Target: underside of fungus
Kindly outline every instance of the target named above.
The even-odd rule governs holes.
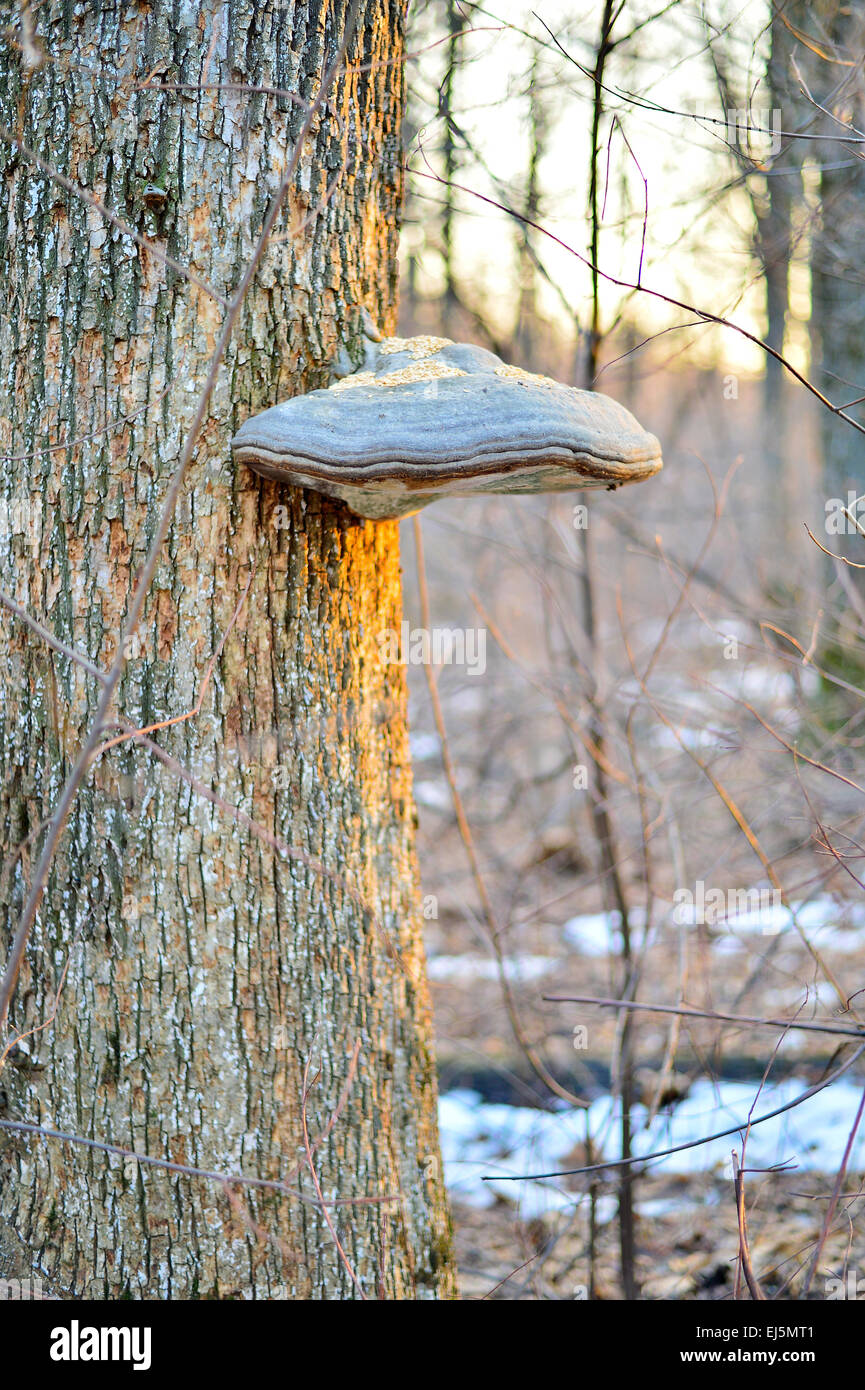
[[[604,395],[581,391],[506,364],[485,348],[427,336],[369,342],[365,366],[326,388],[291,399],[248,419],[231,442],[236,459],[263,475],[340,499],[358,516],[379,520],[407,516],[439,498],[487,493],[525,494],[591,487],[614,487],[648,478],[662,467],[660,445],[625,408]]]

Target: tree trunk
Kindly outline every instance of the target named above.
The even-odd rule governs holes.
[[[454,334],[456,316],[460,303],[460,297],[456,287],[454,238],[456,215],[455,202],[457,194],[454,185],[459,175],[459,162],[457,150],[457,135],[454,123],[454,91],[459,61],[460,42],[465,22],[464,13],[458,0],[446,0],[447,28],[446,71],[439,90],[438,112],[444,128],[442,132],[444,172],[443,199],[441,223],[441,240],[445,282],[441,312],[441,321],[446,334]]]
[[[865,318],[865,274],[861,247],[865,230],[865,164],[858,149],[829,138],[819,143],[821,216],[814,235],[812,255],[812,338],[818,384],[834,403],[844,405],[859,400],[849,411],[857,420],[865,421],[861,398],[865,396],[865,342],[862,325]],[[835,0],[818,0],[808,6],[807,34],[816,42],[806,64],[814,99],[851,127],[847,133],[827,116],[819,115],[817,124],[829,137],[862,131],[865,115],[865,82],[861,65],[865,39],[865,2],[854,0],[840,7]],[[826,497],[847,500],[849,491],[865,492],[862,435],[827,411],[820,417]],[[830,548],[861,562],[862,543],[851,524],[849,538],[831,537]]]
[[[789,277],[792,252],[792,223],[794,196],[799,194],[801,186],[801,143],[793,139],[783,141],[770,160],[765,209],[756,208],[756,250],[762,267],[766,289],[766,343],[780,356],[784,355],[789,299]],[[786,489],[789,442],[787,436],[788,384],[786,370],[778,358],[766,355],[763,391],[763,451],[777,485]],[[789,12],[773,9],[770,31],[770,51],[765,84],[771,106],[771,119],[767,123],[774,129],[775,114],[791,116],[795,109],[792,91],[794,79],[790,63],[791,54],[796,48],[796,40],[785,22]],[[781,508],[778,523],[788,529],[786,519],[791,511],[786,505]],[[798,0],[794,0],[793,11],[798,7]]]
[[[453,1296],[453,1275],[437,1135],[434,1061],[424,969],[403,669],[382,667],[375,635],[401,622],[398,525],[360,523],[327,499],[266,483],[232,463],[227,441],[248,413],[323,382],[339,344],[357,337],[361,303],[388,329],[394,323],[401,174],[403,4],[363,1],[349,66],[311,130],[282,216],[230,343],[115,707],[139,727],[188,712],[248,580],[249,594],[213,671],[200,714],[152,736],[212,791],[295,849],[280,854],[226,807],[215,805],[139,746],[120,744],[97,759],[70,818],[47,886],[12,1010],[13,1033],[39,1029],[7,1059],[3,1118],[28,1121],[193,1167],[287,1181],[301,1198],[158,1169],[64,1143],[0,1131],[0,1274],[32,1274],[63,1298],[317,1298]],[[165,250],[226,298],[235,290],[306,115],[287,90],[310,102],[341,39],[347,5],[260,0],[153,6],[93,0],[85,6],[32,4],[31,19],[44,64],[6,38],[0,60],[0,120],[33,150],[155,244],[144,250],[7,143],[3,143],[0,495],[7,502],[0,544],[0,584],[62,639],[108,667],[169,480],[182,450],[224,312],[219,302],[163,262]],[[14,930],[42,831],[96,709],[97,682],[5,613],[0,624],[0,739],[3,930]],[[333,1236],[304,1163],[303,1075],[310,1062],[306,1120]]]
[[[537,50],[533,58],[528,92],[529,106],[529,152],[522,212],[525,221],[516,225],[516,276],[519,289],[516,319],[513,335],[514,356],[517,363],[529,368],[536,362],[536,341],[544,336],[538,309],[538,274],[536,261],[532,254],[533,224],[540,225],[542,216],[541,164],[547,152],[549,141],[549,113],[547,93],[543,90],[544,72]]]

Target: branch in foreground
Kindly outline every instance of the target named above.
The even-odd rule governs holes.
[[[828,410],[861,434],[865,435],[865,425],[848,415],[843,407],[837,406],[782,353],[773,348],[761,337],[721,315],[705,310],[641,283],[621,279],[605,271],[549,229],[495,199],[440,175],[429,169],[426,173],[406,163],[406,172],[460,191],[504,213],[548,238],[610,284],[619,288],[646,295],[681,311],[695,315],[703,323],[712,323],[736,333],[776,361],[806,390]]]
[[[798,1022],[791,1020],[711,1012],[683,1006],[659,1005],[622,999],[613,999],[588,996],[543,996],[544,1002],[593,1004],[602,1007],[620,1008],[747,1025],[763,1026],[812,1031],[829,1034],[865,1038],[865,1024],[855,1028],[808,1021]]]
[[[144,1165],[187,1176],[204,1178],[228,1186],[241,1186],[277,1192],[319,1207],[320,1199],[306,1194],[277,1179],[266,1179],[203,1169],[157,1158],[115,1145],[52,1129],[29,1122],[0,1120],[0,1128],[79,1146],[120,1158],[131,1159]],[[384,1204],[401,1199],[394,1193],[380,1197],[332,1199],[331,1205]]]
[[[737,1134],[774,1118],[797,1107],[834,1083],[854,1065],[865,1052],[865,1043],[851,1055],[849,1059],[822,1081],[807,1089],[791,1101],[754,1119],[749,1119],[718,1132],[662,1150],[643,1155],[633,1155],[626,1159],[617,1159],[573,1169],[513,1176],[484,1176],[481,1181],[538,1181],[620,1168],[625,1164],[648,1163]]]

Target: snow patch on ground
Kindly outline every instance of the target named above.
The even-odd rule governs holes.
[[[603,1160],[615,1159],[621,1152],[617,1145],[617,1117],[610,1097],[598,1098],[586,1112],[548,1111],[484,1102],[475,1091],[455,1090],[441,1096],[439,1117],[446,1181],[454,1197],[477,1207],[489,1206],[501,1195],[516,1203],[525,1220],[585,1200],[581,1194],[567,1191],[561,1180],[502,1182],[505,1177],[579,1167],[580,1158],[566,1157],[585,1142],[588,1127]],[[673,1112],[659,1115],[647,1130],[640,1128],[647,1112],[635,1106],[634,1151],[644,1154],[680,1145],[737,1124],[742,1131],[655,1161],[652,1172],[692,1174],[709,1170],[729,1170],[732,1149],[741,1154],[742,1137],[752,1106],[754,1119],[787,1104],[807,1089],[807,1083],[791,1079],[765,1086],[760,1094],[758,1083],[699,1080]],[[747,1142],[746,1165],[755,1168],[789,1163],[800,1170],[831,1172],[838,1168],[859,1103],[861,1088],[844,1078],[797,1107],[752,1128]],[[853,1173],[865,1166],[865,1132],[859,1132],[849,1161]],[[610,1220],[615,1210],[615,1199],[603,1198],[600,1220]]]
[[[476,980],[499,980],[498,965],[493,958],[464,953],[459,955],[448,955],[432,956],[428,961],[427,971],[430,979],[436,981],[456,981],[462,983],[470,983]],[[514,983],[525,983],[538,980],[556,971],[561,965],[560,960],[554,957],[524,954],[513,954],[502,963],[507,981]]]
[[[862,945],[861,929],[865,926],[865,904],[836,899],[828,894],[821,894],[806,902],[793,903],[792,908],[799,926],[817,949],[849,953],[859,950]],[[757,910],[734,913],[709,925],[714,949],[723,952],[735,952],[745,947],[749,936],[764,936],[768,939],[783,933],[795,941],[799,938],[791,911],[781,904],[768,903]],[[617,950],[620,944],[621,917],[617,911],[578,915],[566,921],[562,929],[565,940],[583,956],[602,957]],[[696,917],[696,911],[686,905],[658,904],[654,919],[674,928],[673,910],[683,917]],[[646,918],[640,908],[631,913],[631,924],[641,929]],[[756,899],[760,889],[751,888],[743,891]],[[693,928],[695,921],[684,921],[681,925]]]

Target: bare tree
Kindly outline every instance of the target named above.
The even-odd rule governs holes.
[[[818,119],[818,129],[827,137],[818,144],[820,211],[812,246],[812,341],[815,364],[823,390],[840,404],[849,404],[856,419],[863,419],[861,400],[865,395],[865,348],[861,329],[865,310],[865,276],[862,265],[862,228],[865,221],[865,164],[860,147],[839,141],[838,136],[861,136],[865,130],[865,80],[861,64],[865,38],[865,5],[856,0],[842,6],[827,0],[806,6],[802,18],[800,67],[810,108]],[[822,419],[823,466],[827,495],[847,499],[848,489],[865,492],[861,439],[841,421],[825,413]]]
[[[560,373],[580,313],[592,331],[579,380],[619,395],[627,372],[635,405],[664,441],[667,473],[646,496],[566,508],[558,499],[504,518],[493,503],[438,512],[424,523],[426,603],[486,623],[497,654],[496,678],[481,690],[446,674],[433,698],[423,823],[426,871],[450,886],[450,919],[441,934],[442,968],[482,917],[493,924],[494,986],[459,989],[446,968],[437,973],[447,1068],[523,1105],[530,1079],[526,1042],[556,1087],[599,1102],[567,1164],[534,1165],[527,1140],[503,1147],[486,1175],[514,1200],[490,1217],[486,1258],[465,1275],[492,1297],[570,1297],[575,1283],[589,1296],[807,1298],[828,1269],[860,1262],[863,1236],[846,1164],[860,1126],[861,1107],[842,1120],[847,1154],[832,1173],[814,1171],[806,1186],[820,1215],[797,1248],[766,1252],[770,1236],[796,1240],[791,1204],[804,1194],[779,1168],[756,1176],[752,1131],[861,1073],[857,964],[834,955],[833,930],[845,934],[861,910],[861,607],[849,613],[842,670],[822,660],[836,607],[802,516],[823,517],[820,434],[842,432],[857,457],[859,406],[838,414],[861,376],[838,336],[834,376],[806,352],[807,274],[814,267],[813,346],[833,337],[833,318],[817,301],[824,241],[833,257],[862,221],[854,206],[862,122],[848,100],[861,75],[861,45],[831,37],[838,6],[702,7],[705,30],[695,47],[690,14],[671,6],[598,4],[580,28],[470,5],[449,121],[460,129],[466,159],[455,180],[443,157],[413,160],[419,201],[477,221],[517,235],[549,303],[556,288],[562,312],[535,341],[530,369]],[[755,1086],[730,1129],[688,1136],[687,1148],[729,1136],[738,1149],[736,1181],[725,1188],[726,1245],[701,1211],[705,1188],[692,1193],[689,1232],[722,1258],[705,1282],[672,1274],[671,1228],[653,1224],[643,1201],[664,1182],[644,1161],[647,1132],[694,1087],[742,1076]],[[510,143],[496,138],[496,109],[554,57],[556,131],[530,207]],[[575,1041],[544,1006],[566,998],[531,983],[533,969],[580,980],[567,1021],[592,1038]],[[527,1176],[574,1186],[573,1205],[529,1221]],[[482,320],[484,255],[466,234],[454,271]],[[721,916],[677,915],[673,903],[710,883],[725,901]],[[509,66],[477,72],[494,23],[507,33]],[[588,188],[587,225],[566,222],[565,192]],[[855,301],[859,267],[844,253],[835,292]],[[576,172],[559,137],[562,129],[590,136]],[[852,1016],[839,1059],[828,1041],[837,1010]],[[840,231],[829,199],[834,173],[852,222]],[[454,815],[450,822],[434,773],[440,744]],[[596,1198],[606,1192],[618,1198],[618,1222],[602,1225]],[[784,1075],[799,1084],[776,1110],[766,1093]],[[426,331],[437,332],[441,311],[433,296],[420,309]],[[600,913],[611,937],[602,962],[592,960]],[[573,281],[543,272],[572,253]],[[506,1026],[519,1016],[518,1049],[506,1051]],[[480,1051],[499,1058],[497,1076],[484,1073]],[[737,903],[759,901],[758,929]],[[459,837],[471,868],[460,877]],[[513,1258],[502,1251],[510,1219]]]

